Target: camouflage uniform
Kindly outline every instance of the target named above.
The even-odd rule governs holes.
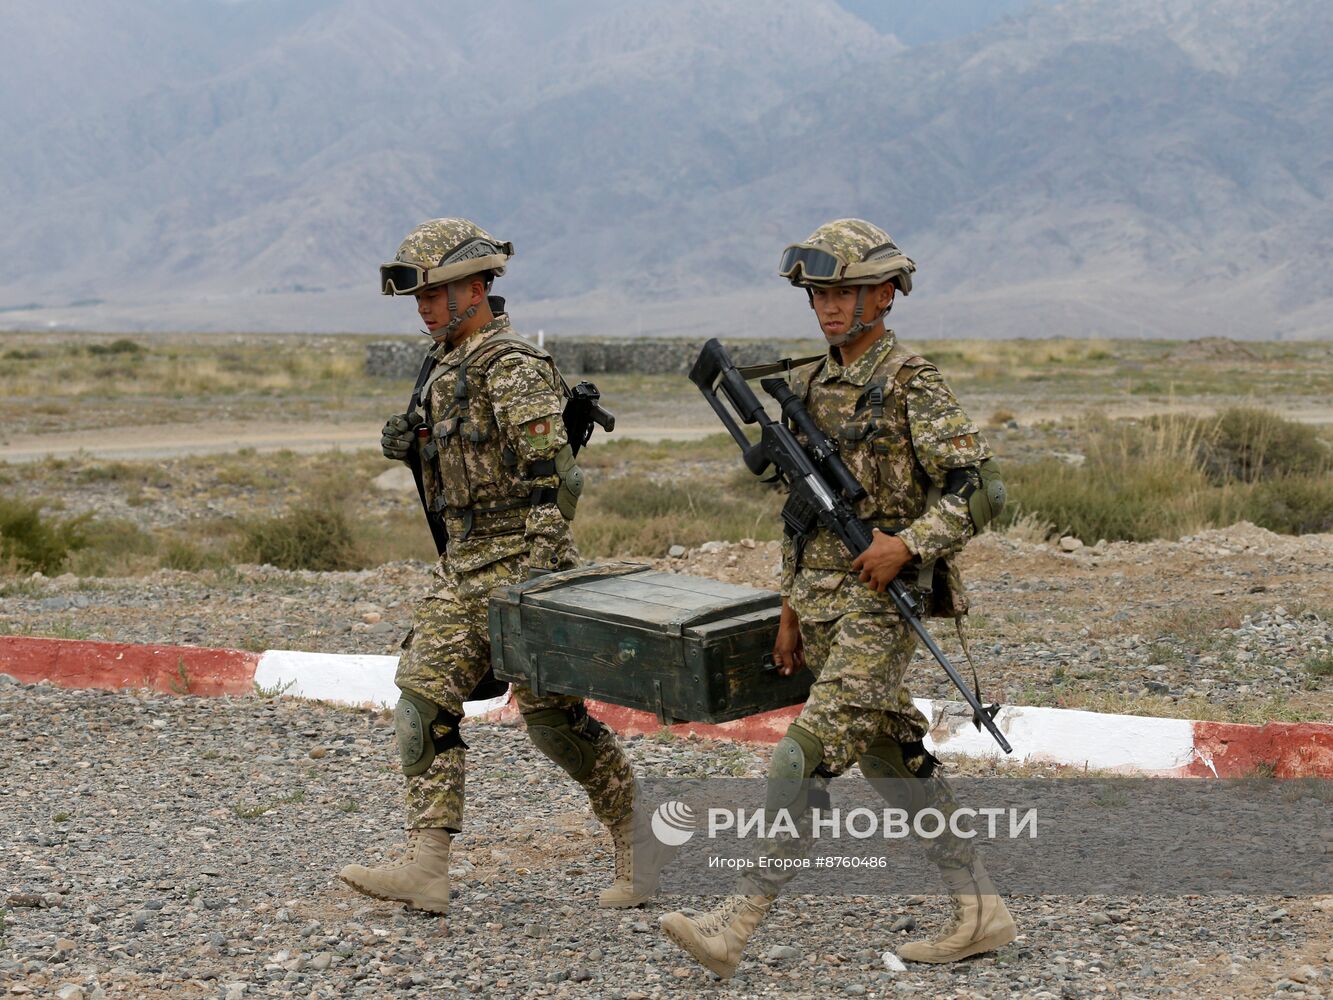
[[[425,419],[432,432],[420,445],[427,502],[446,517],[449,545],[436,568],[437,588],[418,605],[395,679],[398,686],[439,706],[447,716],[462,717],[464,699],[486,672],[490,659],[487,610],[490,593],[497,587],[525,579],[528,566],[557,570],[577,565],[578,555],[553,494],[558,481],[552,463],[568,442],[561,418],[560,380],[549,357],[530,345],[508,342],[513,333],[503,313],[456,348],[439,347],[440,358],[425,392]],[[595,745],[595,763],[581,782],[600,821],[610,826],[630,814],[634,776],[612,733],[586,717],[581,699],[557,695],[539,696],[516,684],[512,693],[524,716],[547,709],[565,709],[579,717],[575,727]],[[408,828],[462,829],[465,747],[459,743],[439,752],[427,772],[407,778]],[[447,745],[458,737],[445,721],[434,726],[437,743]],[[526,475],[536,465],[539,475]]]
[[[934,562],[936,614],[961,614],[967,609],[960,577],[948,557],[959,551],[974,532],[967,504],[956,495],[942,493],[947,470],[976,465],[993,454],[934,366],[903,348],[890,330],[850,366],[841,365],[837,352],[796,374],[792,387],[822,430],[839,443],[841,457],[868,493],[855,510],[864,521],[900,537],[920,563]],[[922,744],[929,724],[914,704],[904,679],[917,645],[917,636],[899,615],[888,595],[868,588],[851,567],[852,557],[837,537],[821,530],[798,553],[790,538],[784,540],[782,590],[799,617],[806,661],[817,679],[796,723],[820,739],[825,749],[821,777],[842,775],[877,740],[885,737],[903,746],[908,767],[926,772],[926,803],[950,816],[957,805],[946,781],[933,767]],[[973,859],[972,841],[947,835],[926,841],[927,855],[938,864],[968,865]],[[915,562],[901,572],[906,583],[915,574]],[[774,847],[791,854],[791,845]]]
[[[991,450],[932,365],[901,348],[883,322],[896,294],[908,295],[916,266],[882,229],[860,219],[838,219],[784,249],[777,273],[806,290],[812,307],[817,307],[816,289],[858,289],[846,330],[824,336],[831,349],[826,357],[795,375],[793,388],[821,430],[837,442],[842,459],[868,494],[856,507],[861,519],[902,541],[913,558],[898,575],[924,595],[931,614],[961,615],[966,607],[960,578],[948,559],[1004,504],[1003,485],[990,464]],[[923,744],[928,722],[914,706],[903,680],[918,640],[888,595],[867,587],[840,541],[825,529],[783,546],[784,628],[791,628],[787,608],[798,617],[805,662],[816,675],[807,703],[777,745],[770,763],[766,811],[785,810],[796,822],[797,835],[758,842],[759,855],[774,858],[801,856],[810,850],[811,806],[825,807],[828,781],[857,764],[879,793],[910,814],[932,807],[948,818],[939,837],[926,839],[927,855],[936,863],[955,905],[955,921],[938,939],[904,944],[898,954],[907,960],[942,964],[994,949],[1015,940],[1015,924],[965,834],[951,789]],[[724,979],[734,974],[747,943],[795,869],[760,864],[740,880],[739,893],[708,914],[669,913],[661,919],[663,932],[692,957]],[[840,347],[874,335],[854,361],[844,366]]]

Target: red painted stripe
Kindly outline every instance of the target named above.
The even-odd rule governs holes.
[[[0,636],[0,670],[28,684],[48,680],[59,686],[71,688],[149,688],[163,692],[206,696],[250,693],[260,654],[246,651],[185,646],[155,646],[10,636]]]
[[[1218,777],[1233,778],[1269,773],[1281,778],[1308,777],[1333,778],[1333,723],[1273,723],[1263,726],[1229,723],[1193,722],[1194,744],[1198,757],[1188,765],[1172,773],[1178,777],[1212,777],[1215,773],[1203,760],[1210,759]],[[719,725],[687,723],[669,727],[673,734],[765,744],[776,744],[799,712],[800,706],[791,707]],[[655,734],[663,728],[654,714],[595,701],[587,702],[590,713],[623,736]],[[518,723],[520,716],[516,704],[512,700],[501,709],[483,716],[486,720]]]
[[[768,744],[776,743],[799,713],[801,706],[796,705],[721,724],[678,723],[668,727],[672,733],[679,736],[695,735],[705,738]],[[664,728],[655,714],[589,699],[586,703],[590,714],[622,736],[649,735],[657,733]],[[512,698],[504,707],[480,717],[488,721],[518,723],[520,715],[516,702]]]
[[[1196,758],[1185,771],[1189,776],[1211,776],[1213,772],[1204,761],[1210,759],[1218,777],[1235,778],[1269,773],[1280,778],[1309,777],[1333,777],[1333,723],[1272,723],[1262,726],[1215,722],[1193,722]]]
[[[0,635],[0,670],[28,684],[46,680],[67,688],[149,688],[168,693],[199,695],[237,695],[249,693],[261,654],[238,650],[184,646],[153,646]],[[1182,776],[1235,778],[1268,773],[1281,778],[1308,777],[1333,778],[1333,723],[1271,723],[1265,726],[1195,721],[1192,725],[1196,760],[1179,772]],[[777,743],[801,708],[793,706],[719,725],[684,723],[669,727],[673,734],[768,744]],[[663,729],[654,714],[589,700],[589,711],[622,735],[651,735]],[[519,713],[513,701],[484,717],[496,721],[517,722]]]

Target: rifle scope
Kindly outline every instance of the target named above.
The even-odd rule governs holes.
[[[807,451],[825,474],[850,503],[860,502],[868,493],[847,467],[838,454],[836,446],[816,424],[800,399],[781,378],[766,378],[760,380],[761,387],[779,403],[783,416],[807,438]]]

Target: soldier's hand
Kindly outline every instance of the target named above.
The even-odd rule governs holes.
[[[873,533],[872,545],[853,561],[852,568],[869,588],[882,593],[912,557],[912,553],[901,539],[883,532],[876,528]]]
[[[406,460],[414,443],[415,424],[410,423],[407,415],[395,414],[388,419],[383,429],[381,442],[382,452],[386,458],[397,460]],[[415,423],[421,423],[419,417]]]
[[[805,667],[804,647],[799,624],[799,618],[784,597],[777,638],[772,655],[774,665],[778,673],[783,676],[789,676],[799,671]]]

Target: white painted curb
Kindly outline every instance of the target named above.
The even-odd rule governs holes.
[[[267,690],[278,690],[282,695],[352,705],[395,705],[399,699],[399,690],[393,681],[399,658],[395,656],[316,653],[286,650],[268,650],[261,655],[255,673],[255,684]],[[492,699],[464,703],[465,716],[476,716],[503,707],[509,699],[507,694]]]
[[[1211,771],[1211,762],[1195,748],[1194,724],[1191,720],[1096,713],[1078,710],[1041,707],[1005,706],[996,715],[997,726],[1014,747],[1013,758],[1086,767],[1090,769],[1142,773],[1174,772],[1201,758]],[[932,752],[961,754],[970,757],[1007,758],[987,731],[974,728],[970,709],[965,703],[914,699],[916,706],[932,723],[926,742]]]
[[[1057,764],[1118,773],[1186,777],[1243,777],[1261,767],[1280,777],[1333,776],[1333,725],[1325,723],[1273,723],[1263,726],[1112,714],[1058,708],[1009,706],[1000,709],[995,722],[1013,746],[1013,757],[1004,756],[989,734],[972,726],[969,708],[964,703],[916,698],[915,704],[931,723],[925,742],[934,753]],[[398,657],[271,650],[259,656],[254,675],[256,685],[291,696],[351,705],[393,705],[400,695],[393,681]],[[718,725],[678,724],[675,731],[716,738],[775,744],[801,707],[792,707]],[[590,710],[619,733],[657,733],[661,724],[650,713],[589,701]],[[464,704],[465,716],[473,717],[503,709],[500,719],[518,714],[507,696]]]

